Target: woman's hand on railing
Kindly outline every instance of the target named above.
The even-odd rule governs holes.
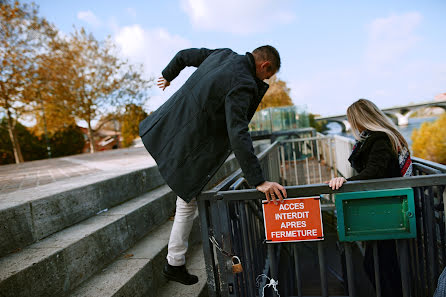
[[[343,177],[336,177],[334,178],[333,178],[329,181],[324,182],[327,183],[328,183],[332,190],[338,190],[343,184],[344,183],[348,181]]]
[[[287,196],[286,189],[281,185],[275,182],[272,182],[266,181],[256,187],[257,190],[264,193],[268,202],[274,202],[276,206],[277,205],[278,205],[277,199],[278,197],[280,202],[283,202],[283,199],[288,197]]]

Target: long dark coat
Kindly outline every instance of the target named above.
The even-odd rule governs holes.
[[[140,123],[140,135],[146,148],[157,163],[161,174],[166,182],[179,197],[188,202],[198,195],[233,150],[249,184],[255,186],[265,181],[258,159],[255,154],[248,129],[248,125],[269,85],[256,78],[254,57],[249,53],[241,56],[229,49],[189,49],[178,52],[162,73],[166,81],[173,81],[186,66],[198,67],[182,87],[157,110]]]

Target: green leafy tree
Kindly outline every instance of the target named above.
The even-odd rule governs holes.
[[[310,127],[311,127],[315,128],[317,132],[321,132],[321,133],[327,130],[327,121],[316,121],[315,118],[316,117],[320,115],[317,115],[310,113],[308,117],[309,117],[309,123]]]
[[[23,159],[26,161],[41,159],[46,157],[46,147],[42,139],[37,136],[31,132],[28,128],[22,125],[18,122],[15,127],[17,139],[21,144],[21,148]],[[3,118],[0,123],[0,165],[14,163],[15,161],[15,157],[13,152],[11,140],[8,134],[8,120],[5,118]]]
[[[52,135],[50,140],[52,148],[52,157],[58,157],[82,153],[85,143],[84,135],[79,127],[75,125],[71,125],[63,129],[58,130]]]

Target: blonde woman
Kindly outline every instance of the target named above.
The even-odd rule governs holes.
[[[347,118],[352,127],[352,131],[357,141],[348,160],[353,168],[359,173],[347,179],[340,177],[334,178],[329,181],[329,185],[333,190],[338,189],[347,181],[395,177],[408,176],[412,175],[412,164],[407,142],[395,126],[374,103],[366,99],[359,99],[347,108]]]
[[[347,117],[357,141],[349,158],[350,165],[359,173],[347,179],[342,177],[334,178],[328,182],[330,187],[334,190],[339,188],[347,181],[384,178],[407,176],[412,175],[412,164],[407,142],[394,125],[375,104],[368,100],[364,99],[359,99],[350,106],[347,110]],[[383,297],[390,296],[395,297],[402,296],[400,272],[396,251],[395,240],[384,240],[378,242],[378,253],[379,257],[381,292]],[[366,249],[364,257],[364,267],[372,284],[375,284],[373,253],[371,246],[366,241]]]

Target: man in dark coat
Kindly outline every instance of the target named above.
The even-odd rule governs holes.
[[[265,194],[267,199],[276,202],[276,197],[281,200],[287,195],[285,189],[279,184],[265,180],[258,160],[255,154],[248,129],[248,125],[268,87],[264,80],[275,74],[280,69],[280,55],[273,46],[263,46],[242,56],[229,49],[190,49],[179,51],[164,70],[157,85],[164,90],[179,74],[187,66],[198,67],[184,85],[157,110],[140,123],[140,135],[146,148],[155,160],[165,181],[178,196],[176,214],[169,242],[167,260],[163,273],[168,279],[189,285],[197,282],[198,278],[188,273],[185,267],[185,256],[189,234],[197,211],[196,197],[233,151],[249,184]]]

